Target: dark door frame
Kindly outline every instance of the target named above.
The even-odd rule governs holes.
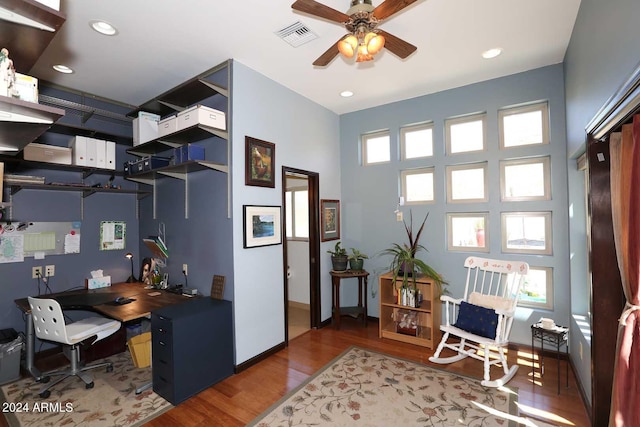
[[[283,166],[282,169],[282,203],[284,207],[286,188],[286,179],[288,174],[292,174],[305,176],[308,180],[309,210],[309,258],[310,312],[310,325],[311,329],[320,327],[321,300],[320,295],[320,260],[319,255],[320,251],[319,190],[319,173]],[[288,247],[286,237],[283,240],[283,256],[284,298],[285,314],[284,319],[285,341],[285,345],[288,345],[288,280],[287,276],[288,258]],[[286,215],[282,215],[282,229],[286,231]]]

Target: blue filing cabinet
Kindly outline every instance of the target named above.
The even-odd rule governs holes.
[[[233,374],[234,370],[234,355],[231,302],[224,300],[217,300],[209,298],[194,298],[181,304],[165,307],[152,312],[151,319],[152,345],[152,366],[153,390],[172,404],[176,405]]]

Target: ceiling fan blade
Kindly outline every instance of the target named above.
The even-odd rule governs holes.
[[[386,0],[374,9],[373,13],[376,18],[380,20],[385,19],[414,3],[417,0]]]
[[[339,40],[313,62],[313,66],[319,66],[323,67],[329,64],[339,53],[338,46]]]
[[[385,39],[385,43],[384,47],[390,51],[394,54],[403,59],[407,57],[417,50],[417,47],[389,33],[382,30],[378,29],[378,33],[382,35]]]
[[[312,0],[297,0],[290,6],[295,10],[306,13],[338,23],[343,23],[349,21],[349,16],[332,8]]]

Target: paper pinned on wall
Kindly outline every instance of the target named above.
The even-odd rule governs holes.
[[[69,233],[65,235],[64,246],[64,253],[67,254],[76,253],[80,253],[80,234]]]
[[[100,227],[100,250],[116,250],[125,248],[126,236],[126,223],[118,221],[102,221]]]
[[[0,238],[0,263],[24,262],[24,235],[14,235],[8,236],[3,234]]]

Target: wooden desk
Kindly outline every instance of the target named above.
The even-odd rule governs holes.
[[[153,310],[187,301],[189,297],[160,290],[152,289],[145,289],[144,283],[117,283],[109,287],[94,289],[81,289],[44,295],[40,296],[47,298],[60,298],[62,309],[80,309],[97,312],[122,322],[149,317]],[[38,382],[42,377],[42,373],[34,366],[35,346],[35,337],[33,321],[27,298],[15,300],[16,306],[25,313],[25,368]],[[112,302],[119,296],[136,299],[132,302],[121,306]],[[152,296],[148,294],[160,292],[159,295]],[[69,305],[64,304],[65,299]]]
[[[365,327],[367,326],[368,315],[367,312],[367,298],[368,272],[364,270],[358,271],[351,270],[341,271],[332,271],[330,273],[332,277],[332,299],[333,319],[336,329],[340,329],[340,318],[343,313],[357,317],[362,313]],[[358,306],[354,307],[345,307],[341,308],[340,303],[340,283],[343,278],[358,278]]]

